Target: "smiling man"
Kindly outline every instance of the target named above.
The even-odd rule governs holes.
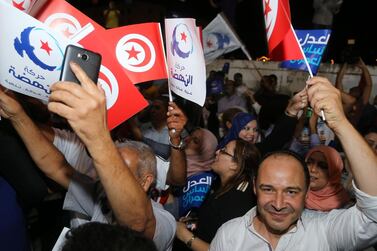
[[[254,184],[254,191],[257,196],[257,206],[253,208],[243,216],[226,222],[218,231],[210,246],[210,251],[230,250],[234,251],[249,250],[261,250],[265,251],[278,250],[322,251],[339,250],[361,250],[377,242],[377,158],[373,151],[345,117],[343,110],[339,91],[335,89],[327,79],[319,77],[314,77],[308,81],[308,95],[311,106],[318,115],[323,110],[325,114],[327,124],[335,133],[341,142],[351,165],[351,170],[354,175],[354,187],[357,204],[349,209],[333,210],[327,213],[304,210],[305,201],[310,181],[308,169],[304,161],[291,152],[283,151],[274,152],[264,157],[259,167]]]

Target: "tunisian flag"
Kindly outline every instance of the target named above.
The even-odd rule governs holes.
[[[168,78],[166,70],[167,69],[160,25],[159,23],[143,23],[141,24],[130,25],[117,28],[109,29],[105,31],[107,46],[112,49],[112,53],[122,67],[133,84],[135,84],[151,80]]]
[[[102,55],[102,60],[98,82],[104,90],[106,95],[107,108],[108,112],[108,123],[109,129],[112,129],[141,110],[147,106],[147,102],[128,77],[122,67],[119,65],[115,56],[112,52],[112,46],[108,43],[109,36],[104,28],[79,11],[67,2],[63,0],[56,0],[47,2],[36,16],[41,21],[48,25],[52,29],[58,32],[73,42],[79,43],[83,47],[97,52]]]
[[[287,60],[292,60],[303,59],[304,57],[302,53],[291,23],[290,18],[289,0],[263,0],[263,6],[269,52],[269,56],[274,60],[280,61]]]

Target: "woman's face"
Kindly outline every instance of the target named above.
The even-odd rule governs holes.
[[[200,152],[200,148],[202,144],[202,131],[200,130],[195,130],[192,134],[185,139],[186,146],[185,150],[186,154],[197,154]]]
[[[257,140],[259,135],[257,127],[257,122],[256,120],[252,120],[247,124],[245,126],[239,133],[239,138],[248,142],[255,144]]]
[[[324,188],[327,185],[328,181],[328,166],[327,161],[324,155],[320,152],[313,152],[306,161],[307,164],[309,169],[310,177],[310,189],[314,191],[317,191]]]
[[[230,141],[225,147],[216,151],[216,157],[214,162],[212,165],[212,169],[213,171],[221,176],[221,174],[229,174],[229,171],[237,169],[238,165],[234,157],[234,153],[236,142],[237,141]]]

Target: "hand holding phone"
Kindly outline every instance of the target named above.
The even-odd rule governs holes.
[[[72,71],[69,64],[72,61],[79,65],[86,73],[91,80],[95,83],[97,83],[101,64],[101,54],[76,46],[72,45],[68,45],[65,52],[60,79],[60,81],[67,81],[74,82],[80,84],[80,82]]]
[[[77,78],[73,71],[72,71],[69,63],[74,62],[82,68],[86,73],[91,80],[95,83],[97,83],[101,64],[101,55],[98,53],[76,46],[72,45],[68,45],[66,48],[61,71],[60,77],[60,81],[67,81],[76,83],[80,85],[80,82]],[[66,120],[54,113],[51,120],[56,124],[64,125],[67,123]]]

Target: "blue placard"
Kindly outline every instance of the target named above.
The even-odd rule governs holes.
[[[307,59],[312,71],[313,75],[316,75],[317,72],[322,59],[323,53],[325,51],[329,38],[330,38],[331,30],[326,29],[324,30],[295,30],[298,39]],[[290,60],[286,61],[283,61],[280,66],[283,68],[296,69],[303,70],[307,70],[306,64],[305,64],[304,60]]]
[[[204,200],[211,186],[214,175],[212,172],[205,172],[199,174],[188,177],[186,185],[183,189],[183,193],[179,198],[179,211],[180,217],[184,215],[193,208],[199,208]]]

